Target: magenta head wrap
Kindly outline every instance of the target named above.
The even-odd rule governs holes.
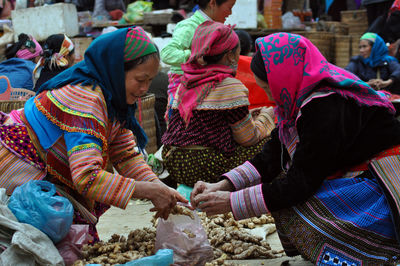
[[[356,101],[359,105],[374,106],[379,106],[387,108],[391,113],[395,112],[394,108],[385,95],[374,90],[368,85],[350,72],[329,63],[315,46],[306,38],[297,34],[283,33],[276,33],[256,39],[256,49],[260,51],[265,66],[265,70],[273,99],[274,99],[277,105],[275,109],[278,119],[279,134],[282,142],[286,144],[290,141],[290,128],[295,127],[296,120],[301,106],[304,100],[314,92],[319,92],[336,93],[345,98],[350,98]]]
[[[205,21],[197,27],[192,41],[191,50],[191,55],[187,62],[181,66],[184,72],[181,85],[177,91],[178,99],[178,109],[185,122],[189,122],[192,115],[192,110],[194,110],[217,84],[228,77],[233,77],[236,70],[226,65],[214,64],[206,65],[203,56],[211,56],[223,54],[234,49],[239,43],[239,39],[232,26],[212,21]]]
[[[29,60],[36,57],[41,55],[42,51],[43,51],[41,46],[31,35],[29,40],[27,42],[31,41],[34,43],[35,47],[35,51],[32,53],[29,48],[27,48],[21,49],[17,51],[16,56],[18,58]],[[25,43],[22,47],[26,47]]]

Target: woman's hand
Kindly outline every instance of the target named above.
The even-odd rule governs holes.
[[[225,179],[215,183],[209,183],[201,181],[198,181],[195,185],[191,193],[190,199],[192,207],[195,208],[198,206],[199,201],[196,199],[197,195],[204,193],[205,194],[212,192],[221,191],[232,191],[235,189],[234,188],[230,181],[226,179]]]
[[[382,79],[378,79],[375,81],[375,85],[378,89],[382,89],[385,88],[389,86],[393,83],[393,80],[391,79],[387,79],[389,80],[383,81]]]
[[[169,214],[174,207],[178,201],[181,202],[186,203],[188,202],[180,193],[173,189],[167,186],[160,181],[150,182],[137,181],[135,191],[133,194],[133,198],[145,198],[151,200],[154,206],[154,207],[149,210],[157,212],[155,216],[156,218],[160,217],[164,219],[168,219]]]
[[[207,192],[200,194],[195,197],[195,201],[200,203],[197,206],[201,211],[206,212],[207,216],[208,216],[227,213],[231,211],[230,198],[230,192],[224,191],[218,191],[214,192]]]

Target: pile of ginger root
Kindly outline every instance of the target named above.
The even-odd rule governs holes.
[[[198,212],[199,217],[207,234],[209,241],[214,253],[214,260],[205,264],[206,266],[221,265],[230,265],[225,260],[262,259],[274,258],[283,251],[272,250],[267,242],[261,237],[250,234],[248,229],[252,229],[263,224],[273,224],[275,220],[269,215],[263,215],[257,218],[256,217],[238,221],[234,220],[232,213],[230,213],[208,217],[202,212]],[[86,244],[82,249],[83,258],[75,262],[73,266],[82,266],[90,263],[94,263],[109,266],[107,265],[122,264],[137,259],[155,254],[154,246],[156,237],[156,230],[157,220],[152,218],[153,228],[148,228],[138,229],[131,231],[127,238],[114,234],[109,241],[105,242],[101,241],[91,246]],[[170,214],[177,215],[186,215],[194,219],[193,212],[185,207],[177,205]],[[268,234],[274,231],[270,231]]]

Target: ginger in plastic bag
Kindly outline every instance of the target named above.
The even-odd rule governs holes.
[[[196,212],[188,210],[181,214],[171,214],[167,220],[162,219],[160,218],[157,225],[157,229],[155,246],[155,250],[164,249],[172,249],[174,253],[174,265],[203,265],[207,262],[212,261],[214,256],[212,248],[208,240],[207,235]],[[189,211],[191,215],[186,214]]]

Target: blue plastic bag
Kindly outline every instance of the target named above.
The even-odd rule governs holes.
[[[171,249],[159,249],[155,255],[146,257],[128,262],[124,264],[119,264],[119,266],[168,266],[172,264],[173,264],[173,250]]]
[[[18,220],[20,222],[30,224],[43,232],[55,243],[56,243],[63,239],[69,232],[73,218],[73,206],[67,198],[55,195],[56,189],[52,183],[45,181],[32,180],[14,189],[10,197],[8,206]]]

